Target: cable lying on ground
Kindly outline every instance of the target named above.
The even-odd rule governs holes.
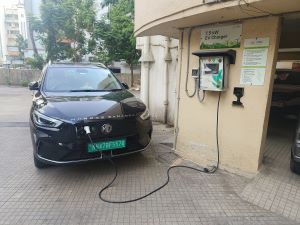
[[[112,186],[118,175],[118,169],[115,163],[110,159],[108,161],[113,165],[115,173],[114,178],[110,181],[108,185],[101,189],[99,193],[99,198],[103,201],[108,203],[112,203],[119,204],[135,202],[143,199],[157,192],[163,188],[169,183],[170,179],[170,172],[172,169],[179,168],[184,168],[193,170],[198,172],[207,173],[213,173],[217,172],[215,166],[212,170],[208,170],[207,168],[202,169],[198,169],[193,167],[180,165],[174,166],[169,167],[167,171],[167,180],[160,186],[156,188],[148,193],[144,195],[133,199],[121,201],[108,200],[106,199],[102,196],[103,192]]]
[[[216,125],[216,131],[217,153],[217,165],[213,167],[209,170],[208,168],[200,169],[193,167],[181,165],[172,166],[168,168],[167,173],[167,179],[163,184],[146,194],[139,197],[127,200],[121,201],[110,200],[106,199],[102,196],[104,191],[108,189],[112,186],[116,179],[118,175],[118,169],[116,165],[111,158],[107,160],[112,164],[115,172],[115,174],[113,178],[105,187],[101,189],[98,195],[101,200],[107,203],[120,204],[130,203],[138,201],[143,199],[157,192],[163,188],[169,183],[170,179],[170,171],[176,168],[184,168],[193,170],[199,172],[208,174],[212,174],[216,172],[218,170],[219,166],[220,157],[219,150],[219,136],[218,132],[219,124],[219,112],[221,96],[221,91],[219,94],[217,106]],[[86,133],[91,143],[94,147],[96,149],[98,148],[97,147],[90,136],[90,130],[87,128],[85,128]]]

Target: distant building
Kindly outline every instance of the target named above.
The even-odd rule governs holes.
[[[12,5],[0,5],[0,64],[18,64],[23,63],[19,57],[19,53],[16,40],[19,33],[27,40],[28,36],[26,26],[26,19],[24,6],[20,1],[18,4]]]

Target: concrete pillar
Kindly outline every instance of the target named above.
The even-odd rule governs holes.
[[[149,107],[149,89],[150,81],[149,83],[150,77],[149,79],[150,69],[150,64],[155,61],[151,50],[151,37],[145,37],[144,40],[142,51],[142,55],[139,61],[142,63],[141,74],[141,98],[148,107]]]

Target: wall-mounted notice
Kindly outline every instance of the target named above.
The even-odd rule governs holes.
[[[241,72],[240,83],[243,85],[264,85],[265,75],[266,70],[267,58],[269,46],[269,38],[257,38],[253,39],[246,39],[244,43],[244,47],[242,67]]]
[[[212,49],[233,48],[238,48],[240,47],[242,28],[242,24],[232,24],[234,25],[218,26],[211,27],[209,28],[205,28],[201,29],[201,34],[200,49]]]

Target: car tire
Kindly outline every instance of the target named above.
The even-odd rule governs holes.
[[[290,167],[291,171],[297,174],[300,174],[300,163],[296,162],[295,161],[291,155],[290,163]]]
[[[40,169],[45,168],[50,166],[40,161],[34,156],[34,164],[36,168]]]

